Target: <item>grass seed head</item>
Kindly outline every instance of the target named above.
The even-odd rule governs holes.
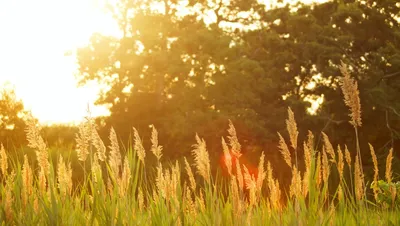
[[[285,161],[288,165],[290,167],[292,167],[291,159],[291,155],[288,147],[284,139],[278,131],[279,141],[279,149]]]
[[[327,154],[328,153],[330,155],[331,159],[331,161],[336,163],[336,158],[334,149],[330,141],[328,136],[323,132],[322,131],[324,146],[324,148]]]
[[[22,173],[22,196],[24,208],[26,206],[29,196],[32,195],[33,189],[33,173],[31,168],[26,154],[24,156],[24,163],[23,165],[21,175]]]
[[[193,148],[192,153],[194,157],[195,163],[195,165],[197,169],[197,173],[203,177],[207,183],[210,183],[210,163],[208,151],[206,149],[206,144],[204,140],[205,139],[200,139],[198,135],[196,133],[196,138],[197,144],[193,145]]]
[[[349,73],[346,65],[342,62],[341,67],[340,65],[340,70],[343,76],[341,81],[340,84],[344,97],[344,101],[345,103],[350,109],[351,114],[350,115],[351,119],[350,123],[355,127],[361,127],[362,124],[361,119],[361,107],[359,95],[358,85],[354,78],[351,78],[350,73]]]
[[[224,162],[227,168],[229,175],[232,175],[232,157],[229,150],[228,145],[226,143],[224,138],[222,136],[222,144],[224,156]]]
[[[2,143],[1,142],[0,149],[0,166],[3,177],[5,178],[7,174],[8,166],[8,159],[7,154]]]
[[[117,180],[119,178],[119,174],[120,168],[122,164],[121,155],[118,142],[116,133],[114,129],[115,128],[111,128],[109,137],[111,145],[109,146],[110,150],[109,164],[113,174],[115,180]]]
[[[377,202],[378,200],[378,189],[379,191],[378,184],[379,172],[378,163],[374,148],[370,143],[369,146],[370,150],[372,158],[372,159],[374,166],[374,177],[372,185],[372,188],[374,193],[374,197]]]
[[[287,130],[289,134],[291,144],[294,150],[297,150],[297,143],[298,135],[299,133],[297,129],[297,125],[294,116],[294,114],[290,107],[288,109],[288,119],[286,120],[286,124]]]
[[[156,157],[159,162],[162,156],[162,146],[158,145],[158,134],[157,130],[156,130],[154,125],[152,125],[151,142],[152,144],[151,151]]]
[[[194,193],[196,190],[196,181],[195,181],[193,173],[191,168],[186,158],[187,157],[184,157],[185,167],[186,171],[188,175],[190,187]]]
[[[386,167],[385,176],[388,183],[389,185],[392,181],[392,167],[393,153],[393,149],[392,147],[389,151],[389,153],[387,157],[386,163]]]
[[[93,127],[92,132],[91,139],[94,147],[95,147],[97,151],[96,152],[99,160],[104,162],[106,159],[106,148],[103,141],[101,139],[96,129],[94,128]]]
[[[134,133],[134,148],[140,161],[144,164],[143,165],[145,164],[144,160],[146,155],[145,149],[144,149],[142,141],[136,128],[133,127]]]
[[[231,146],[233,155],[237,157],[238,158],[242,155],[241,152],[241,146],[238,140],[236,130],[231,121],[232,120],[229,120],[229,124],[228,133],[229,134],[228,138],[230,146]]]
[[[339,144],[337,150],[338,154],[338,158],[337,167],[339,175],[339,181],[341,182],[343,178],[344,166],[345,162],[344,164],[344,159],[343,152],[340,147]]]
[[[363,176],[361,171],[359,162],[361,162],[358,160],[359,156],[357,154],[356,157],[354,169],[354,173],[355,191],[356,199],[361,201],[364,195],[363,180]]]

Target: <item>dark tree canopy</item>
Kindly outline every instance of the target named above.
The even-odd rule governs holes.
[[[79,77],[81,84],[93,79],[109,86],[109,90],[103,92],[97,103],[110,106],[111,116],[105,119],[106,125],[115,127],[122,140],[128,137],[134,125],[142,135],[150,135],[149,125],[154,124],[159,131],[161,141],[165,146],[166,155],[173,158],[189,151],[196,131],[219,150],[220,138],[225,132],[230,118],[238,128],[238,136],[251,147],[255,143],[261,146],[277,139],[276,132],[284,129],[287,106],[291,106],[295,113],[302,135],[306,135],[306,128],[318,133],[323,129],[332,137],[334,143],[341,142],[353,144],[354,132],[349,122],[348,111],[342,100],[343,96],[338,86],[341,74],[338,67],[342,61],[351,67],[350,73],[357,78],[361,94],[363,117],[362,138],[381,147],[389,145],[399,138],[400,122],[400,55],[399,3],[393,0],[370,1],[340,0],[319,4],[307,5],[299,3],[293,6],[275,7],[266,11],[266,6],[256,1],[246,1],[236,0],[225,6],[225,1],[191,1],[186,5],[180,5],[175,1],[120,1],[117,7],[110,8],[124,34],[122,38],[109,37],[94,33],[88,46],[78,50],[77,57],[80,68]],[[314,116],[306,112],[310,105],[307,100],[323,96],[324,101]]]

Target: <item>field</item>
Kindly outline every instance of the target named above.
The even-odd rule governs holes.
[[[79,160],[84,170],[84,179],[77,184],[73,183],[71,162],[60,154],[56,162],[49,159],[49,149],[40,134],[40,129],[33,120],[28,121],[26,130],[29,147],[36,150],[36,163],[30,163],[26,154],[23,162],[7,157],[7,151],[1,146],[1,203],[0,222],[4,225],[216,225],[400,225],[400,183],[395,183],[392,178],[392,170],[393,148],[388,153],[385,167],[378,167],[374,148],[370,145],[370,151],[374,166],[374,181],[367,181],[364,176],[358,141],[355,147],[340,146],[334,149],[327,134],[323,133],[323,150],[316,150],[314,136],[310,131],[305,141],[298,141],[298,131],[294,113],[288,108],[287,134],[279,134],[279,149],[282,154],[282,164],[287,164],[292,170],[291,184],[287,189],[275,178],[279,171],[273,169],[263,153],[260,157],[256,175],[240,163],[241,147],[234,125],[229,121],[228,137],[222,139],[225,166],[228,172],[229,178],[212,175],[210,161],[205,140],[197,136],[192,152],[193,160],[192,165],[186,160],[168,163],[163,162],[162,147],[158,142],[157,130],[153,127],[151,138],[151,149],[146,152],[138,132],[133,128],[134,142],[126,148],[121,148],[115,131],[111,129],[109,137],[110,145],[107,149],[94,127],[94,122],[90,118],[80,126],[76,141]],[[356,139],[361,125],[361,113],[356,82],[348,74],[343,66],[342,71],[344,75],[342,85],[345,103],[350,107],[350,123],[354,126]],[[147,155],[154,155],[158,159],[151,172],[145,171]],[[378,171],[385,169],[385,178],[380,180]],[[333,173],[340,178],[334,182],[331,177]]]

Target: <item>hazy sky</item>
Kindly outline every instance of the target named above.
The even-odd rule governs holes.
[[[106,0],[0,0],[0,85],[7,81],[14,86],[18,97],[22,99],[26,108],[32,112],[43,123],[63,123],[80,121],[86,114],[87,103],[92,104],[97,98],[98,90],[94,84],[81,88],[76,87],[76,81],[73,75],[76,70],[75,60],[73,56],[67,57],[63,55],[66,51],[84,45],[88,42],[90,35],[94,32],[100,32],[108,34],[117,34],[117,28],[110,17],[103,13],[100,7]],[[93,115],[105,114],[106,109],[92,106]]]
[[[46,123],[78,121],[85,115],[87,104],[95,101],[98,89],[94,85],[76,89],[76,81],[73,74],[76,69],[74,57],[64,57],[65,51],[86,44],[91,34],[96,31],[111,33],[116,28],[108,16],[102,13],[95,0],[27,0],[0,0],[0,85],[7,81],[15,87],[17,95],[23,100],[27,109],[32,110],[33,114],[42,122]],[[104,113],[104,109],[92,108],[94,114]]]

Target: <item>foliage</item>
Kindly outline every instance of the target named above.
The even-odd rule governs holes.
[[[360,140],[367,140],[378,147],[380,152],[394,144],[399,137],[399,95],[399,40],[400,28],[398,19],[400,9],[396,0],[372,1],[344,0],[308,5],[300,3],[279,7],[275,4],[266,11],[266,5],[258,1],[222,1],[190,1],[186,4],[172,1],[120,1],[110,8],[123,33],[122,37],[108,37],[94,33],[88,46],[78,50],[77,57],[80,70],[78,78],[82,84],[94,79],[110,88],[103,92],[97,103],[110,106],[111,116],[105,120],[106,126],[102,133],[104,137],[112,124],[124,139],[128,139],[132,125],[140,131],[149,131],[149,125],[154,124],[161,132],[160,140],[165,143],[167,158],[175,159],[190,147],[190,139],[195,131],[210,141],[212,149],[220,150],[218,139],[226,128],[225,121],[230,118],[238,126],[238,135],[248,141],[243,146],[264,148],[272,140],[276,141],[275,132],[284,129],[283,116],[288,104],[297,112],[300,128],[329,132],[333,143],[353,144],[352,127],[346,123],[347,117],[339,88],[340,61],[350,64],[350,74],[357,74],[363,107],[364,125],[360,133]],[[308,100],[323,97],[324,101],[314,116],[307,113]],[[370,131],[367,135],[362,131]]]
[[[3,143],[7,147],[12,147],[12,145],[21,145],[25,143],[24,132],[25,123],[24,122],[24,118],[27,113],[24,109],[24,106],[21,100],[17,99],[14,88],[13,90],[5,86],[2,89],[0,93],[0,143]]]
[[[377,203],[384,204],[387,206],[393,206],[391,205],[399,206],[400,204],[400,196],[398,195],[400,191],[400,182],[393,183],[389,183],[379,179],[378,183],[379,193]],[[371,188],[375,185],[371,184]],[[395,190],[397,191],[392,191]]]

